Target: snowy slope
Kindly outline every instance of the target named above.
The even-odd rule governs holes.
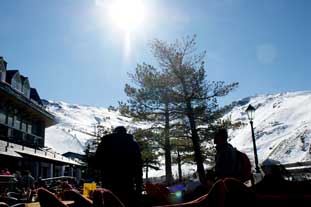
[[[253,159],[253,151],[250,126],[245,111],[249,103],[256,108],[254,123],[258,152],[259,161],[262,162],[268,158],[279,161],[283,163],[311,160],[310,154],[311,132],[311,91],[309,92],[295,92],[270,95],[262,95],[243,99],[233,103],[233,109],[226,114],[223,118],[230,118],[233,123],[240,122],[241,126],[234,130],[229,130],[230,141],[234,146],[248,154],[251,159]],[[46,109],[56,116],[59,123],[51,127],[46,130],[46,146],[54,148],[58,152],[63,153],[69,151],[81,153],[83,152],[86,141],[92,137],[79,131],[93,133],[95,124],[100,124],[109,127],[114,127],[120,125],[135,127],[143,127],[132,124],[130,119],[122,116],[116,111],[110,111],[105,108],[77,105],[60,102],[47,101],[46,104]],[[163,170],[155,174],[159,176],[164,174]]]
[[[50,127],[46,129],[46,145],[55,149],[57,149],[58,152],[63,153],[70,151],[72,152],[83,153],[85,145],[87,140],[94,138],[94,137],[87,134],[95,134],[95,126],[99,124],[108,128],[115,127],[121,125],[128,127],[131,119],[121,116],[117,111],[109,111],[108,109],[104,108],[95,107],[78,105],[61,102],[45,101],[46,109],[52,113],[56,117],[58,124],[54,126]]]
[[[311,92],[293,92],[270,95],[265,95],[244,99],[236,103],[236,105],[225,117],[230,117],[233,122],[241,121],[242,125],[239,129],[229,131],[229,135],[231,139],[231,143],[235,146],[248,154],[253,160],[253,151],[250,125],[245,111],[248,105],[251,104],[256,108],[254,123],[254,128],[257,147],[258,152],[259,162],[263,162],[267,158],[279,161],[282,163],[288,163],[311,160],[310,152],[311,134]]]

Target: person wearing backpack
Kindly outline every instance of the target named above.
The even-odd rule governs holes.
[[[215,134],[214,139],[214,144],[216,145],[215,166],[215,171],[216,179],[222,179],[230,177],[235,178],[243,182],[251,179],[251,165],[249,160],[246,154],[239,151],[231,145],[228,141],[228,133],[226,129],[220,127]]]

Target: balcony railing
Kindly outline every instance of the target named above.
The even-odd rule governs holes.
[[[1,81],[0,84],[0,89],[4,90],[7,93],[15,97],[19,100],[23,102],[25,104],[29,106],[33,109],[44,115],[48,118],[54,122],[55,122],[55,118],[50,112],[46,111],[45,107],[39,104],[35,101],[32,99],[25,97],[23,93],[11,87],[11,85],[5,82]]]
[[[0,125],[7,127],[7,129],[11,129],[11,134],[10,132],[9,136],[0,136],[0,139],[11,142],[17,144],[26,146],[34,148],[41,147],[45,146],[44,145],[44,138],[36,135],[27,133],[27,132],[16,129],[1,123]]]

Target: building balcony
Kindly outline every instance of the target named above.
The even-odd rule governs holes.
[[[22,131],[18,129],[16,129],[1,123],[0,126],[0,139],[6,141],[17,144],[29,147],[36,148],[40,147],[44,147],[44,138],[39,136]]]
[[[44,122],[46,127],[52,126],[56,123],[55,118],[53,115],[46,111],[44,107],[38,104],[34,101],[26,97],[20,92],[14,89],[8,84],[4,82],[0,81],[0,99],[2,103],[8,103],[5,105],[13,105],[17,108],[25,112],[30,116],[36,119],[41,120]]]

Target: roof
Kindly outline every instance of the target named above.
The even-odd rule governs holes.
[[[81,154],[69,151],[70,152],[63,153],[63,155],[74,155],[83,156],[85,155]]]
[[[13,148],[7,147],[7,142],[3,141],[0,140],[0,155],[4,155],[14,157],[21,158],[23,157],[12,149]]]
[[[35,158],[46,159],[46,160],[59,162],[67,164],[75,165],[79,166],[83,164],[79,162],[73,159],[72,159],[65,157],[58,153],[52,151],[48,151],[43,149],[36,149],[9,142],[9,143],[6,141],[0,140],[0,155],[12,156],[13,157],[22,158],[25,156],[30,156]]]
[[[14,75],[18,72],[20,71],[17,70],[7,70],[6,73],[6,82],[10,84],[13,83],[11,82]]]
[[[24,83],[25,80],[29,80],[27,79],[29,78],[22,75],[20,75],[22,83]]]
[[[36,89],[34,88],[30,88],[30,99],[32,99],[38,103],[39,105],[43,106],[42,100],[41,99]]]
[[[67,152],[63,154],[62,155],[69,158],[74,158],[82,160],[83,159],[85,155],[79,154],[80,153],[71,152]]]
[[[57,123],[56,122],[55,118],[52,114],[45,110],[45,108],[40,103],[42,104],[41,100],[38,94],[34,88],[33,91],[33,97],[34,98],[30,99],[26,97],[22,93],[15,90],[7,83],[3,82],[0,81],[0,100],[5,100],[13,102],[21,108],[26,110],[34,116],[43,120],[44,120],[46,128],[53,125]]]

